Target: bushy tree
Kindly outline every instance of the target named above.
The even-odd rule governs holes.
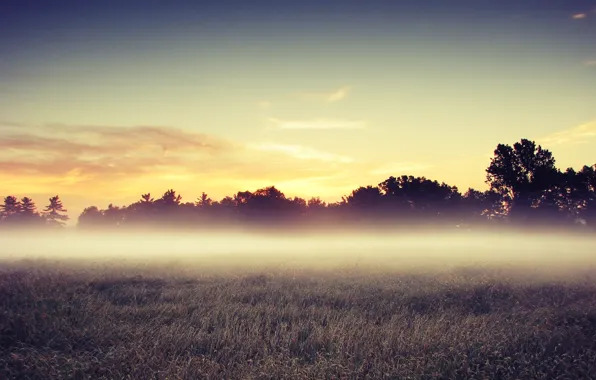
[[[510,215],[516,218],[524,218],[530,213],[532,209],[548,203],[548,191],[556,191],[560,175],[555,166],[555,160],[551,152],[529,140],[523,139],[512,146],[499,144],[495,150],[489,166],[486,170],[486,181],[492,190],[501,195],[508,208]]]

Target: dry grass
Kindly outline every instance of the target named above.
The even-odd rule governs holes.
[[[596,377],[596,283],[588,279],[573,281],[534,281],[514,273],[465,269],[433,274],[412,274],[395,272],[373,273],[366,270],[268,270],[256,271],[228,270],[194,273],[161,268],[129,269],[88,265],[68,266],[43,262],[4,263],[0,272],[0,378],[15,379],[297,379],[588,379]]]

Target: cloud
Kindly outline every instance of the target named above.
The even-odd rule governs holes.
[[[340,88],[336,91],[328,95],[327,100],[329,102],[335,102],[339,101],[343,99],[347,96],[350,91],[350,87],[344,87]]]
[[[588,60],[584,62],[584,65],[594,67],[596,67],[596,59],[592,60]]]
[[[249,147],[256,150],[270,152],[279,152],[301,160],[314,160],[337,163],[350,163],[354,161],[352,158],[321,151],[311,148],[298,145],[288,145],[272,143],[262,143],[260,144],[251,144]]]
[[[578,12],[572,15],[571,18],[575,20],[581,20],[585,19],[594,15],[596,15],[596,6],[588,10],[583,12]]]
[[[172,128],[152,126],[133,127],[76,126],[55,124],[38,126],[6,126],[0,130],[0,171],[4,174],[24,176],[54,176],[57,180],[61,177],[78,177],[81,181],[98,180],[110,180],[166,170],[171,167],[182,165],[191,156],[195,159],[220,155],[234,149],[233,144],[208,135]]]
[[[415,172],[419,172],[433,167],[433,165],[411,162],[398,162],[396,163],[392,163],[378,167],[370,171],[369,173],[375,175],[391,175],[395,176],[400,175],[409,175]]]
[[[83,194],[89,199],[105,199],[113,197],[135,197],[142,192],[161,191],[165,188],[173,187],[182,192],[192,192],[199,183],[206,192],[214,188],[227,195],[239,190],[238,184],[251,183],[266,185],[326,177],[352,162],[351,158],[296,145],[286,145],[270,143],[250,144],[227,140],[193,131],[158,126],[130,127],[115,127],[53,124],[49,125],[15,125],[0,127],[0,193],[56,193],[75,196]]]
[[[302,94],[302,97],[313,100],[318,101],[329,103],[337,102],[342,100],[346,98],[349,94],[351,90],[351,86],[345,86],[333,91],[325,93],[312,93]]]
[[[596,137],[596,120],[595,120],[573,128],[556,132],[539,139],[540,143],[551,146],[565,144],[576,144],[585,142]]]
[[[366,127],[365,122],[361,121],[348,120],[330,119],[300,120],[281,120],[274,118],[270,118],[269,121],[275,124],[280,129],[362,129]]]
[[[59,134],[67,135],[70,140],[73,136],[84,140],[95,139],[99,141],[102,146],[106,147],[115,146],[121,149],[134,149],[134,150],[151,146],[158,146],[165,150],[191,150],[218,151],[226,148],[227,143],[222,140],[202,133],[187,131],[172,127],[150,126],[117,127],[95,126],[77,126],[57,124],[52,124],[47,126],[53,135]]]

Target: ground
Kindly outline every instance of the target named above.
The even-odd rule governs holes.
[[[570,277],[533,276],[525,270],[458,268],[433,272],[365,269],[351,267],[287,269],[281,268],[214,268],[192,271],[163,266],[126,267],[115,265],[54,263],[46,261],[3,262],[0,273],[0,378],[18,379],[346,379],[591,379],[596,375],[596,280],[587,272]]]

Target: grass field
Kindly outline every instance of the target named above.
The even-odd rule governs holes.
[[[555,277],[546,272],[531,274],[527,268],[454,268],[427,272],[386,268],[382,271],[345,265],[322,269],[247,268],[242,265],[193,269],[161,265],[128,267],[121,265],[20,260],[3,262],[0,273],[0,379],[13,379],[347,379],[596,379],[596,281],[589,270]]]

